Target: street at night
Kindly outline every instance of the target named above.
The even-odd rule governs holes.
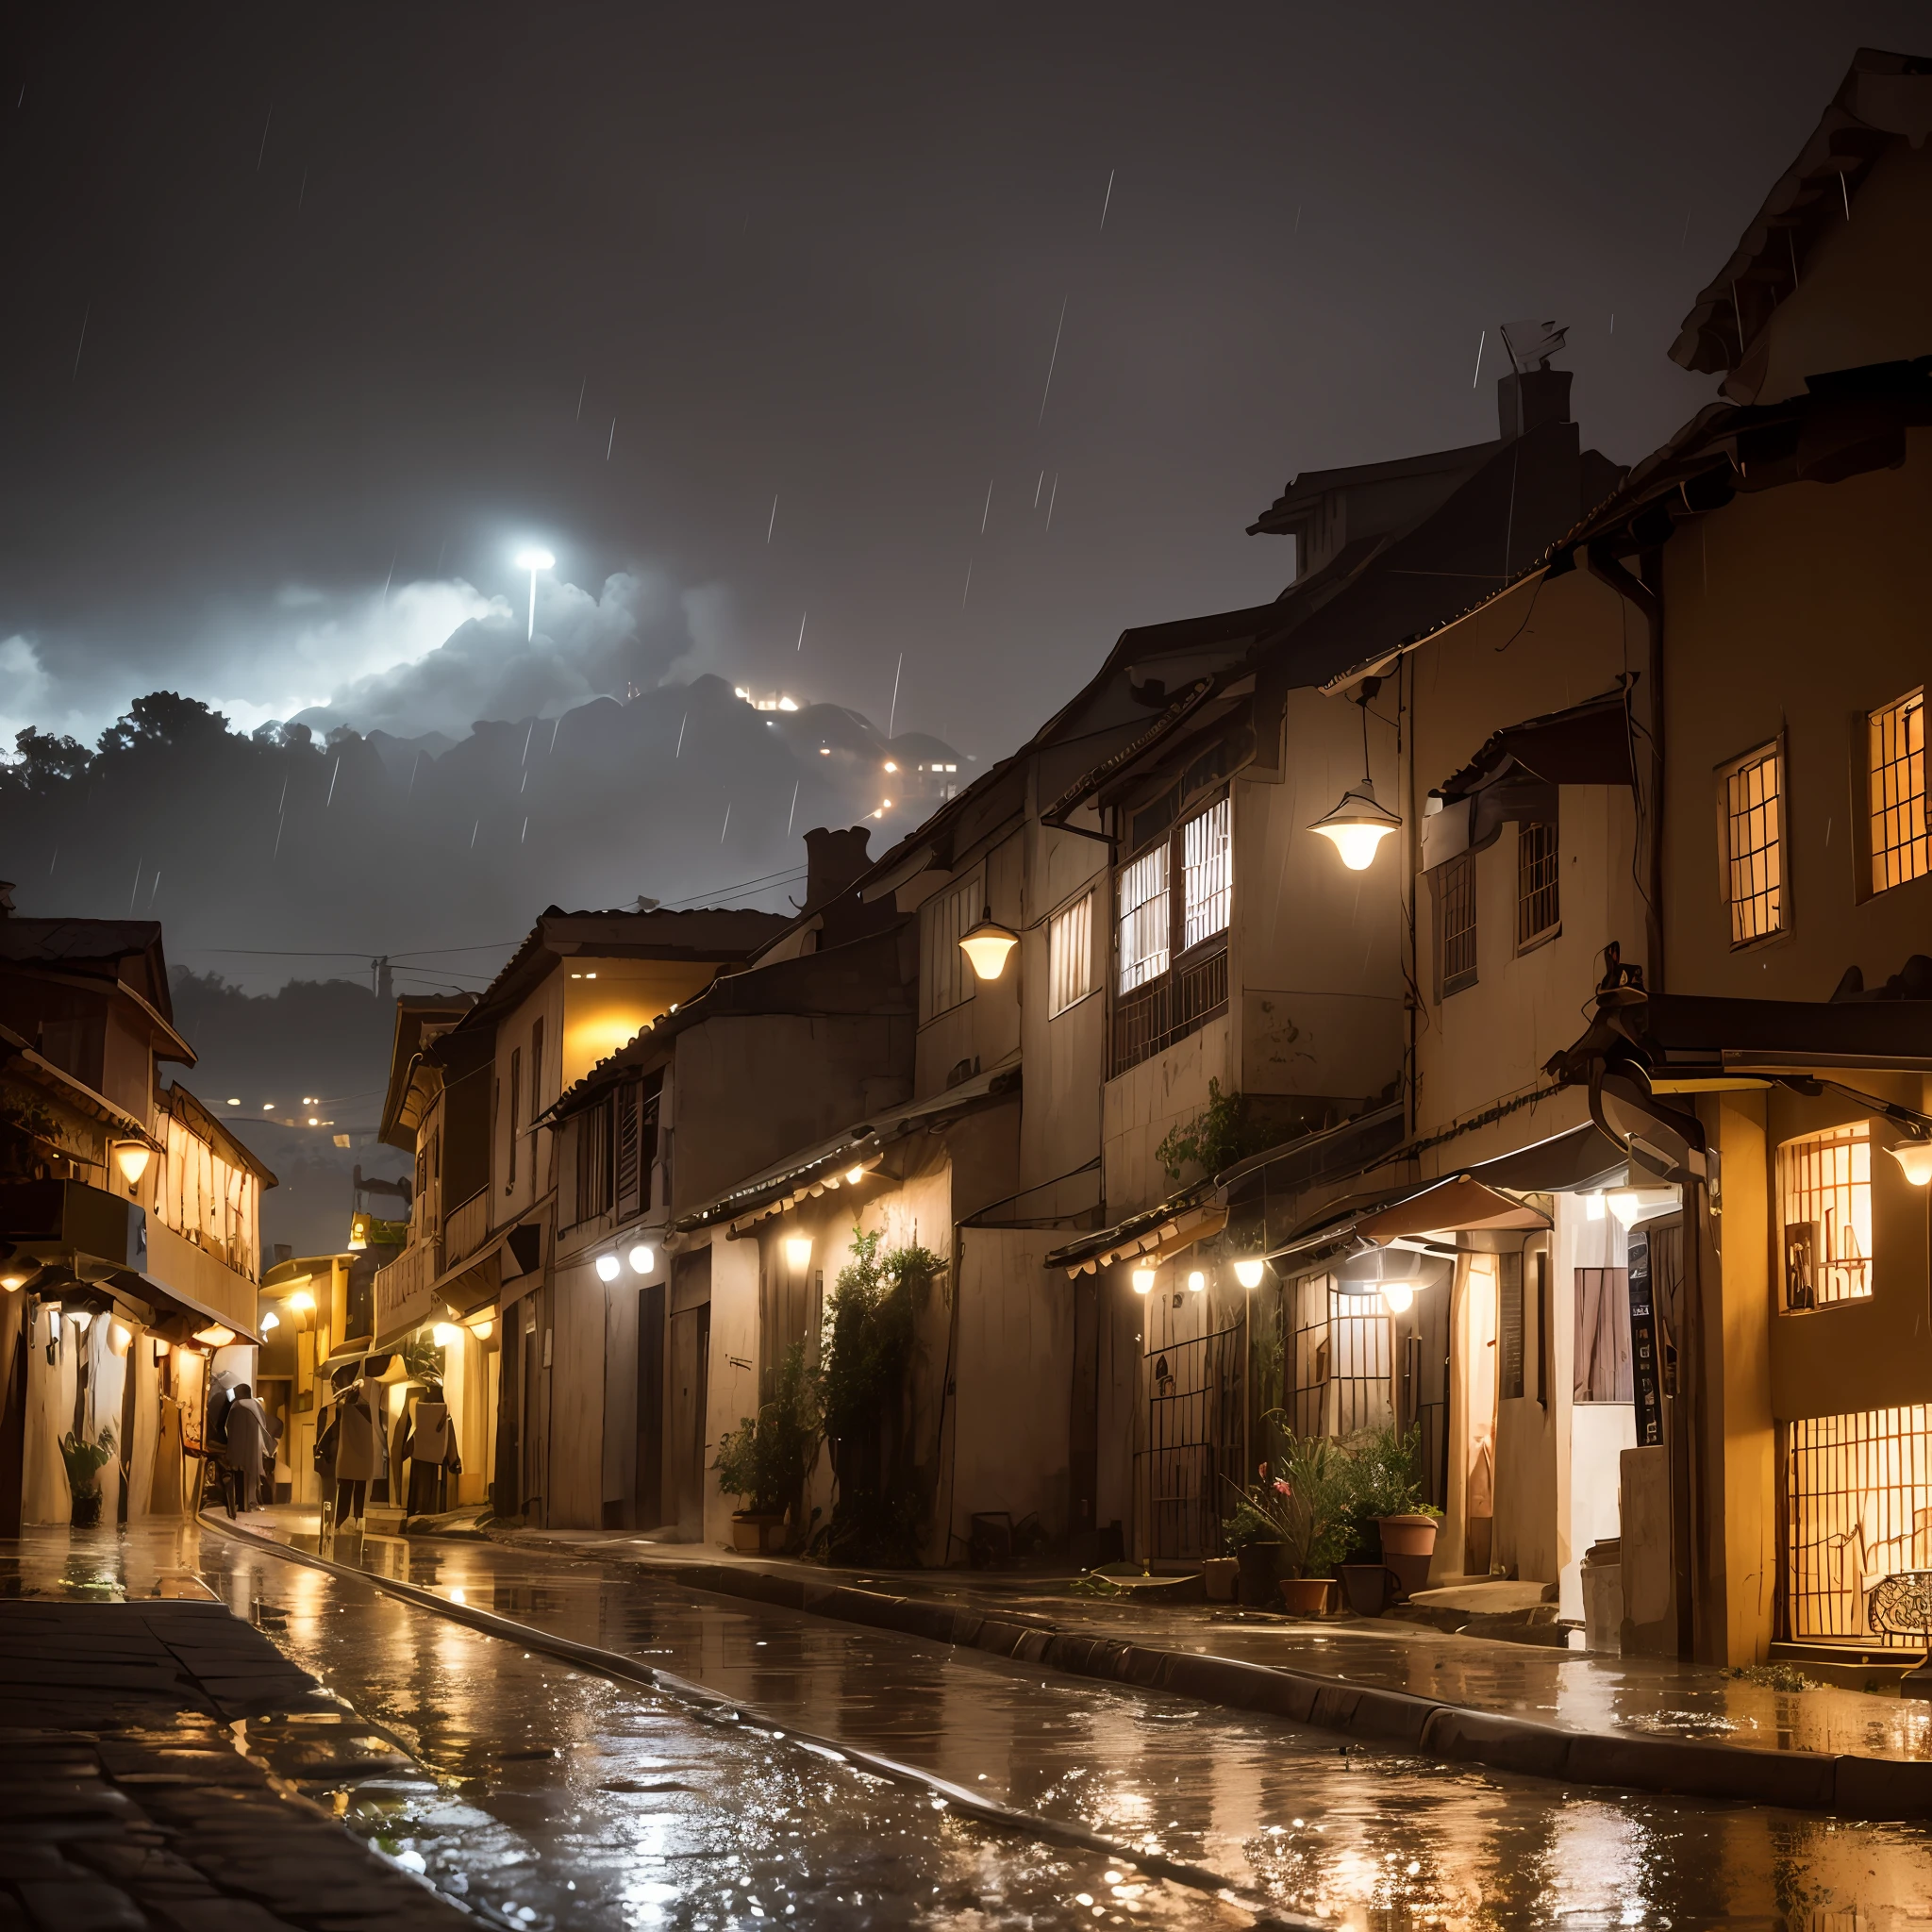
[[[421,2],[391,10],[40,8],[0,40],[0,166],[17,291],[0,325],[0,1932],[600,1932],[602,1928],[1221,1926],[1275,1932],[1905,1932],[1932,1924],[1932,819],[1924,732],[1932,515],[1932,34],[1910,0],[1603,8],[711,8]]]

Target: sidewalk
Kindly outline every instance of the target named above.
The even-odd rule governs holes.
[[[27,1925],[49,1932],[357,1932],[358,1927],[452,1928],[469,1921],[420,1884],[376,1857],[308,1798],[277,1792],[306,1780],[320,1791],[350,1767],[362,1775],[381,1767],[388,1748],[187,1571],[125,1575],[111,1531],[97,1533],[101,1561],[92,1562],[86,1531],[0,1543],[0,1926]]]
[[[634,1565],[686,1587],[824,1616],[1343,1732],[1376,1749],[1398,1748],[1575,1783],[1611,1785],[1875,1817],[1932,1817],[1932,1704],[1825,1686],[1790,1691],[1711,1667],[1655,1658],[1620,1658],[1464,1635],[1392,1619],[1289,1620],[1219,1606],[1118,1602],[1072,1596],[1056,1578],[981,1573],[829,1571],[816,1564],[644,1541],[625,1532],[489,1530],[489,1539],[512,1547]]]

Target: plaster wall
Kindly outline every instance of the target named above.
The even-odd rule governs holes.
[[[729,1545],[731,1513],[741,1506],[739,1499],[721,1491],[716,1466],[719,1440],[757,1411],[758,1403],[758,1288],[759,1243],[752,1241],[728,1241],[721,1228],[712,1235],[709,1350],[703,1462],[703,1538],[706,1542]]]
[[[1875,986],[1915,952],[1932,951],[1932,875],[1871,896],[1857,832],[1869,814],[1865,715],[1926,681],[1925,614],[1932,602],[1932,429],[1910,430],[1906,465],[1827,485],[1802,483],[1740,497],[1676,534],[1662,551],[1667,614],[1666,679],[1669,701],[1666,888],[1670,991],[1775,999],[1826,999],[1852,963]],[[1734,951],[1722,887],[1718,768],[1784,732],[1786,742],[1784,824],[1789,930],[1768,941]]]
[[[602,1525],[606,1305],[610,1291],[587,1263],[557,1269],[551,1293],[548,1426],[547,1488],[545,1494],[545,1527],[596,1528]]]
[[[1208,1105],[1209,1077],[1218,1079],[1224,1093],[1239,1085],[1233,1072],[1232,1022],[1224,1015],[1107,1083],[1102,1094],[1106,1210],[1116,1219],[1156,1203],[1171,1192],[1175,1185],[1163,1170],[1155,1151],[1172,1128],[1192,1119]]]

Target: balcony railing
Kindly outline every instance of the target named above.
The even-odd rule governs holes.
[[[391,1262],[375,1272],[374,1278],[375,1325],[377,1334],[388,1334],[404,1325],[412,1325],[427,1318],[433,1307],[432,1286],[442,1271],[442,1241],[433,1239],[411,1243]]]
[[[443,1241],[447,1265],[452,1265],[478,1248],[489,1233],[490,1193],[486,1187],[444,1215]]]
[[[1155,1055],[1226,1010],[1228,1000],[1228,957],[1224,945],[1205,958],[1187,963],[1152,984],[1119,998],[1114,1009],[1110,1075],[1117,1075]]]

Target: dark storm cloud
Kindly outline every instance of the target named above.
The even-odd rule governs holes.
[[[1241,534],[1291,472],[1472,441],[1494,432],[1491,382],[1470,383],[1478,338],[1512,315],[1557,318],[1586,439],[1624,461],[1640,457],[1710,393],[1664,358],[1679,318],[1804,138],[1859,42],[1913,47],[1926,39],[1922,5],[1786,0],[1739,11],[1633,6],[843,8],[420,6],[383,11],[43,9],[0,54],[0,131],[14,280],[0,333],[0,714],[96,724],[158,685],[210,698],[244,724],[317,704],[396,731],[538,711],[700,668],[886,715],[903,653],[897,722],[996,756],[1083,679],[1121,628],[1271,596],[1292,572],[1290,545]],[[574,630],[519,653],[517,545],[544,541],[587,599]]]

